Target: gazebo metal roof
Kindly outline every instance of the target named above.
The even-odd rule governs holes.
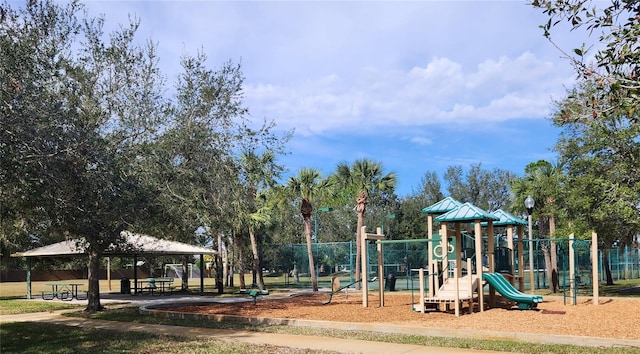
[[[461,205],[457,208],[435,218],[436,221],[441,222],[450,222],[471,221],[475,221],[479,220],[484,221],[496,221],[500,220],[498,217],[468,202]]]
[[[462,203],[451,197],[447,197],[442,200],[430,206],[426,207],[422,209],[422,213],[429,214],[440,214],[448,212],[461,206]]]
[[[151,236],[124,231],[120,234],[125,240],[126,244],[122,247],[117,247],[114,245],[105,250],[104,254],[123,255],[142,255],[146,254],[163,255],[186,255],[217,254],[217,251],[210,249],[179,242],[160,239]],[[76,255],[86,254],[85,249],[81,246],[78,240],[67,240],[61,242],[37,248],[23,252],[12,254],[13,257],[50,257]]]
[[[491,213],[494,215],[500,219],[500,220],[493,223],[495,226],[499,226],[522,225],[527,225],[526,221],[511,214],[501,209],[499,209]]]

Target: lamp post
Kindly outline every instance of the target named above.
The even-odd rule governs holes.
[[[320,207],[322,208],[314,209],[314,239],[317,246],[318,243],[318,211],[328,212],[333,211],[333,209],[329,207]],[[316,273],[316,284],[317,282],[319,267],[318,262],[313,262],[315,263]],[[318,249],[316,245],[316,252],[318,252]]]
[[[529,276],[530,280],[530,292],[534,294],[534,277],[533,273],[534,269],[533,250],[532,225],[532,214],[535,202],[531,195],[528,195],[524,202],[527,210],[528,216],[528,222],[529,244],[529,264],[530,272]]]
[[[384,220],[387,219],[395,219],[396,216],[393,212],[392,214],[388,214],[383,217],[381,223],[381,233],[384,234]]]

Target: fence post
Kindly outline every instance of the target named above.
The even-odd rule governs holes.
[[[597,232],[592,232],[592,243],[591,247],[592,259],[592,272],[593,272],[592,276],[593,298],[593,305],[599,305],[599,290],[598,267],[598,255],[597,236]]]
[[[574,235],[573,233],[569,235],[569,276],[570,292],[570,296],[572,300],[572,305],[576,305],[576,295],[575,272],[575,260],[574,239]]]

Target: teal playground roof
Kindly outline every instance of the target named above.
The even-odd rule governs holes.
[[[500,226],[519,225],[527,225],[527,221],[517,217],[501,209],[498,209],[491,214],[501,219],[493,224],[496,226]]]
[[[451,197],[448,197],[428,207],[423,208],[421,213],[430,214],[441,214],[446,213],[459,207],[463,204]]]
[[[485,221],[499,221],[500,219],[496,216],[470,203],[464,203],[457,208],[435,218],[436,221],[441,222],[469,221],[474,221],[478,220]]]

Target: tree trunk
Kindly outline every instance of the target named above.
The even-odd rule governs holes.
[[[105,308],[101,305],[100,298],[99,279],[100,261],[100,257],[98,253],[94,251],[89,251],[88,274],[88,292],[87,294],[88,304],[85,311],[94,313],[93,312],[101,311]]]
[[[236,258],[235,253],[235,244],[233,238],[230,241],[229,249],[227,252],[227,278],[228,282],[227,286],[231,287],[235,287],[234,283],[235,261]]]
[[[240,288],[246,289],[245,272],[244,260],[243,251],[243,244],[242,233],[239,231],[236,235],[237,255],[237,266],[239,274]]]
[[[603,265],[606,276],[606,285],[614,285],[614,284],[608,258],[608,252],[605,250],[602,251]],[[597,279],[593,281],[598,281]],[[594,265],[592,266],[596,266],[598,265]]]
[[[182,269],[181,286],[181,290],[183,291],[187,291],[189,287],[188,284],[189,277],[188,258],[187,256],[183,256],[182,259]]]
[[[356,281],[362,280],[361,269],[362,268],[361,263],[361,255],[362,251],[361,242],[361,231],[363,224],[363,220],[364,218],[362,213],[358,212],[357,217],[357,221],[356,244],[356,261],[355,277]],[[361,284],[356,282],[356,290],[360,290]]]
[[[230,282],[230,274],[232,274],[232,262],[233,258],[234,246],[233,238],[230,238],[224,250],[225,254],[223,261],[225,284],[226,287],[233,287],[233,281]]]
[[[543,239],[541,243],[541,247],[543,252],[543,254],[545,261],[545,266],[547,277],[549,290],[553,292],[553,270],[551,261],[550,248],[550,241],[545,239]]]
[[[224,290],[223,280],[224,274],[223,254],[222,239],[222,233],[218,231],[217,242],[217,249],[218,253],[215,255],[216,265],[215,269],[216,271],[215,280],[216,278],[216,286],[218,294],[223,294]]]
[[[257,284],[260,290],[265,290],[265,288],[261,266],[260,257],[259,247],[256,236],[254,231],[250,226],[249,231],[250,239],[253,257],[253,284]]]
[[[309,263],[309,272],[311,279],[312,285],[312,289],[314,292],[318,291],[318,285],[316,273],[315,268],[315,264],[313,256],[312,241],[311,218],[307,215],[303,216],[304,220],[304,224],[308,255]]]

